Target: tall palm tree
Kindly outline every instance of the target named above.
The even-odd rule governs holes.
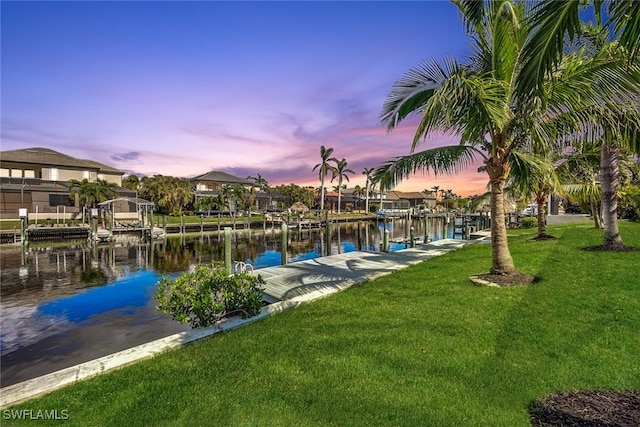
[[[335,160],[335,171],[331,181],[338,177],[338,206],[337,211],[340,216],[341,206],[341,197],[343,185],[343,181],[345,178],[347,182],[349,182],[349,178],[348,174],[355,174],[355,172],[347,167],[348,164],[345,158],[340,159],[342,160]]]
[[[482,158],[491,188],[492,275],[519,276],[508,247],[503,205],[505,182],[510,173],[510,157],[527,144],[538,145],[543,152],[544,146],[557,139],[557,134],[569,135],[580,131],[594,116],[586,113],[597,104],[613,105],[615,99],[625,99],[624,91],[633,84],[633,76],[620,70],[619,66],[602,55],[597,55],[587,61],[575,57],[555,69],[553,78],[546,78],[541,89],[532,90],[522,83],[523,48],[530,35],[531,10],[524,3],[511,0],[483,2],[468,0],[457,0],[456,3],[471,39],[472,53],[465,64],[448,57],[441,63],[436,61],[424,62],[411,70],[394,85],[381,111],[381,121],[390,131],[411,114],[420,112],[422,116],[413,140],[410,155],[394,159],[380,168],[397,182],[420,170],[432,170],[436,173],[454,173],[471,163],[477,155]],[[460,137],[460,144],[416,152],[419,142],[434,131],[442,131]]]
[[[365,199],[366,197],[365,204],[365,211],[368,215],[369,211],[369,194],[371,183],[372,174],[375,170],[375,168],[368,168],[364,167],[363,170],[362,175],[363,173],[366,177],[365,186]]]
[[[637,70],[640,50],[640,2],[636,1],[621,0],[604,2],[599,0],[583,1],[574,0],[561,2],[546,0],[538,3],[532,23],[534,30],[530,39],[524,49],[524,55],[527,59],[524,64],[522,73],[529,81],[522,80],[521,85],[524,90],[534,90],[562,59],[565,54],[564,44],[567,37],[572,40],[585,37],[585,27],[578,17],[583,9],[592,8],[595,19],[595,28],[591,28],[589,40],[597,42],[591,48],[600,51],[607,50],[619,56],[621,52],[627,65]],[[637,108],[617,114],[616,118],[597,123],[594,128],[602,134],[601,149],[600,172],[602,187],[602,205],[604,216],[604,236],[603,247],[613,250],[625,247],[620,236],[617,221],[617,189],[619,182],[619,148],[624,145],[640,155],[640,149]],[[605,44],[613,33],[614,43]],[[637,92],[637,77],[636,88],[631,90]],[[601,37],[593,37],[597,33]],[[619,100],[616,106],[620,106]]]
[[[324,184],[325,177],[330,173],[335,173],[335,168],[329,162],[336,162],[338,159],[330,157],[335,149],[331,148],[325,148],[323,144],[320,148],[321,161],[322,162],[313,167],[314,172],[317,168],[319,173],[321,196],[320,205],[320,209],[324,210],[325,189]]]

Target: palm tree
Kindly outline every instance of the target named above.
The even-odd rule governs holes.
[[[561,186],[554,162],[545,152],[538,155],[527,153],[522,153],[516,152],[511,158],[511,172],[508,181],[509,187],[515,190],[518,195],[527,201],[534,200],[538,206],[537,211],[537,224],[538,234],[536,239],[540,240],[554,238],[548,234],[545,218],[545,211],[547,196],[551,194],[557,194],[562,192]]]
[[[366,189],[358,185],[355,185],[352,193],[355,198],[356,198],[357,207],[358,211],[360,207],[360,203],[362,196],[363,196],[367,193]]]
[[[366,177],[365,186],[365,199],[366,197],[365,204],[365,211],[367,215],[369,212],[369,192],[371,184],[371,176],[372,174],[375,170],[375,168],[368,168],[364,167],[363,170],[362,175],[363,173]]]
[[[391,131],[401,121],[416,112],[423,113],[411,146],[411,155],[394,159],[380,168],[396,182],[420,170],[432,170],[438,173],[455,173],[472,162],[477,155],[482,158],[491,188],[492,274],[518,277],[519,273],[514,264],[508,246],[503,206],[505,181],[509,177],[511,156],[526,145],[537,145],[544,152],[545,145],[556,140],[558,134],[569,135],[580,131],[595,115],[586,113],[597,105],[613,105],[616,100],[627,99],[624,91],[633,86],[634,75],[621,71],[619,65],[603,55],[596,55],[588,61],[575,57],[562,63],[554,72],[553,78],[546,78],[541,89],[530,89],[523,81],[523,48],[530,35],[531,9],[527,9],[524,3],[510,0],[483,3],[471,0],[457,0],[457,5],[471,39],[472,53],[465,65],[449,57],[442,62],[424,62],[411,70],[393,86],[383,107],[380,120]],[[415,152],[420,141],[435,131],[442,131],[459,136],[461,144]]]
[[[523,75],[530,80],[521,84],[525,90],[540,86],[542,81],[566,54],[563,47],[567,35],[571,40],[585,37],[585,27],[578,17],[583,8],[593,7],[596,27],[590,29],[588,39],[596,44],[590,48],[599,52],[607,51],[616,56],[615,62],[620,61],[619,55],[623,56],[622,60],[637,71],[640,48],[640,1],[613,1],[605,2],[594,0],[586,2],[574,1],[561,2],[545,0],[536,5],[537,12],[533,21],[534,31],[524,50],[524,56],[528,58],[524,63]],[[617,189],[619,182],[619,150],[622,145],[631,148],[636,154],[640,154],[640,143],[638,143],[638,113],[637,107],[604,121],[600,121],[593,126],[601,135],[601,149],[600,172],[602,187],[602,204],[604,216],[604,235],[603,248],[611,250],[624,249],[617,222]],[[617,40],[607,44],[607,40],[612,32]],[[636,86],[632,91],[637,93],[638,79],[636,76]],[[618,100],[616,108],[625,102]],[[637,105],[637,99],[631,103]],[[608,19],[603,22],[605,15]]]
[[[125,188],[130,189],[128,190],[138,191],[140,183],[140,180],[138,176],[134,174],[129,174],[122,182],[122,186]]]
[[[78,201],[81,206],[96,208],[97,204],[116,197],[118,194],[117,190],[118,186],[114,183],[99,179],[95,182],[91,182],[86,178],[80,181],[73,179],[69,181],[69,197],[74,198],[78,195]]]
[[[337,208],[338,215],[340,215],[341,207],[341,198],[343,183],[343,179],[346,179],[347,182],[349,182],[348,174],[354,174],[355,172],[347,167],[348,164],[345,158],[340,159],[342,160],[335,160],[335,171],[331,181],[338,177],[338,210]]]
[[[255,177],[249,176],[248,175],[247,180],[251,180],[255,182],[256,185],[258,185],[261,191],[266,191],[270,188],[268,182],[261,174],[257,173]]]
[[[329,162],[337,162],[337,159],[330,157],[334,150],[332,147],[327,149],[323,146],[320,147],[321,163],[314,166],[313,171],[318,169],[319,173],[321,196],[320,205],[320,209],[324,210],[325,189],[324,184],[324,179],[330,172],[335,174],[335,168]]]
[[[433,193],[435,195],[436,199],[437,202],[438,193],[438,191],[440,188],[441,187],[437,186],[437,185],[432,187]]]

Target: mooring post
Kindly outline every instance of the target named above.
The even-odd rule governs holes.
[[[383,246],[383,251],[385,252],[389,252],[390,248],[389,243],[389,230],[385,229],[384,231]]]
[[[424,243],[428,243],[429,225],[429,219],[427,214],[425,211],[424,222]]]
[[[203,234],[203,217],[204,216],[200,215],[200,222],[201,234]]]
[[[410,227],[410,246],[411,248],[415,247],[414,233],[415,231],[414,226]]]
[[[287,262],[287,244],[288,240],[287,235],[287,224],[283,221],[281,224],[281,264],[286,266]]]
[[[224,244],[225,262],[225,266],[228,273],[231,274],[232,270],[231,261],[231,251],[232,229],[229,227],[224,227]]]

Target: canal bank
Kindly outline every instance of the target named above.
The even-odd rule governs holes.
[[[340,254],[257,270],[255,274],[262,274],[267,283],[265,293],[278,301],[264,307],[261,313],[253,318],[244,320],[235,318],[228,320],[218,327],[189,330],[45,375],[2,388],[0,392],[0,407],[6,407],[52,391],[65,385],[91,377],[154,355],[167,350],[179,347],[223,330],[232,329],[355,285],[449,252],[474,241],[445,239],[392,253],[354,252]]]

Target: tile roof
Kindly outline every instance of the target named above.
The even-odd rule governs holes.
[[[52,166],[57,166],[97,170],[101,172],[105,172],[114,173],[122,175],[124,172],[104,164],[90,160],[80,159],[69,156],[47,148],[37,147],[30,148],[4,151],[0,152],[0,162],[14,162]]]
[[[222,183],[227,183],[232,184],[236,183],[246,185],[251,185],[256,186],[255,183],[245,179],[239,178],[224,172],[218,171],[211,171],[204,174],[191,178],[190,181],[210,181]]]

